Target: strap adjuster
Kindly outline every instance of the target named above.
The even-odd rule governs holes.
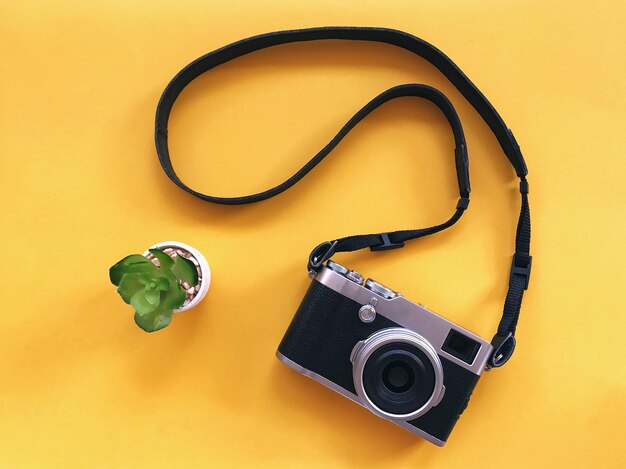
[[[400,248],[404,247],[405,243],[401,241],[402,242],[393,242],[390,240],[389,233],[383,233],[380,235],[382,238],[382,243],[370,247],[370,251],[382,251]]]
[[[514,253],[513,259],[511,267],[510,278],[510,283],[514,275],[523,277],[525,281],[524,287],[525,291],[528,288],[532,264],[532,256],[526,254]]]

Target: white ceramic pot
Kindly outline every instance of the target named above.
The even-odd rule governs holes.
[[[211,280],[211,273],[209,265],[205,257],[196,249],[184,243],[176,241],[166,241],[155,244],[149,249],[157,248],[161,250],[171,249],[177,253],[177,255],[182,255],[192,261],[198,270],[199,282],[197,292],[189,299],[184,303],[182,307],[174,311],[174,313],[182,312],[190,309],[197,305],[205,296],[209,288]],[[143,256],[151,255],[147,249]]]

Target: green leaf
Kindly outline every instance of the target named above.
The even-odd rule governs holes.
[[[138,254],[133,254],[124,258],[118,262],[109,269],[109,274],[111,282],[115,285],[118,286],[123,275],[130,272],[148,271],[155,267],[154,265],[150,260],[143,256]]]
[[[170,287],[170,281],[168,277],[166,276],[161,276],[156,279],[156,285],[154,288],[159,291],[167,291]]]
[[[147,332],[154,332],[164,328],[171,323],[173,314],[171,310],[162,310],[160,308],[152,312],[144,315],[136,313],[134,319],[137,325],[143,330]]]
[[[155,311],[159,304],[153,304],[148,301],[146,297],[146,293],[144,289],[136,292],[132,297],[130,301],[131,306],[135,309],[137,314],[141,316]]]
[[[158,268],[150,261],[147,263],[136,263],[128,265],[123,267],[123,273],[139,273],[146,274],[152,276],[157,276]]]
[[[171,283],[171,287],[166,293],[162,294],[161,303],[163,308],[172,310],[180,308],[184,303],[186,299],[186,294],[185,290],[181,287],[177,280],[174,277],[174,282]]]
[[[198,272],[195,264],[191,261],[179,255],[178,255],[174,260],[174,264],[171,268],[172,272],[176,275],[177,278],[186,282],[195,287],[198,283]]]
[[[143,291],[147,282],[151,277],[145,273],[125,273],[122,277],[117,290],[121,297],[126,303],[130,304],[131,299],[138,291]]]
[[[160,291],[155,288],[151,288],[149,289],[146,287],[144,294],[145,294],[146,301],[152,305],[158,306],[160,302],[160,295],[161,297]]]
[[[172,258],[168,255],[162,251],[158,249],[153,248],[148,250],[159,262],[160,268],[169,270],[173,266],[174,262]]]

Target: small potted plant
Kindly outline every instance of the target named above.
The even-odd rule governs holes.
[[[164,328],[170,324],[174,313],[185,311],[194,307],[204,298],[210,285],[211,275],[209,266],[204,256],[191,246],[175,241],[168,241],[154,245],[143,254],[132,254],[122,259],[109,269],[110,280],[117,287],[117,291],[125,302],[133,307],[135,311],[134,319],[137,325],[146,332],[154,332]]]

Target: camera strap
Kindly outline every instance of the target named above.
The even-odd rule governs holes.
[[[155,142],[160,163],[167,176],[183,190],[203,200],[216,204],[237,205],[258,202],[280,194],[295,184],[323,160],[353,127],[377,107],[395,98],[411,96],[429,100],[443,112],[453,131],[455,142],[455,161],[460,197],[453,215],[444,223],[426,228],[351,236],[322,243],[315,248],[309,257],[308,269],[313,276],[336,252],[346,252],[369,248],[373,251],[393,249],[403,247],[405,242],[442,231],[458,221],[468,206],[470,189],[467,150],[461,123],[453,106],[443,94],[430,86],[415,84],[400,85],[385,91],[369,102],[349,120],[331,141],[290,178],[274,187],[259,193],[237,197],[221,197],[206,195],[194,190],[181,181],[173,168],[169,153],[167,128],[171,109],[182,90],[194,79],[210,69],[251,52],[287,43],[321,40],[347,40],[385,43],[402,48],[419,56],[431,63],[454,85],[478,112],[493,132],[520,180],[521,211],[517,227],[515,246],[503,316],[492,342],[494,349],[488,367],[501,367],[512,355],[516,343],[514,337],[524,292],[528,286],[532,261],[530,254],[530,214],[528,200],[527,168],[519,147],[511,131],[488,100],[450,58],[428,42],[407,33],[392,29],[364,27],[322,27],[274,32],[243,39],[209,53],[191,62],[174,77],[163,92],[156,111]]]

